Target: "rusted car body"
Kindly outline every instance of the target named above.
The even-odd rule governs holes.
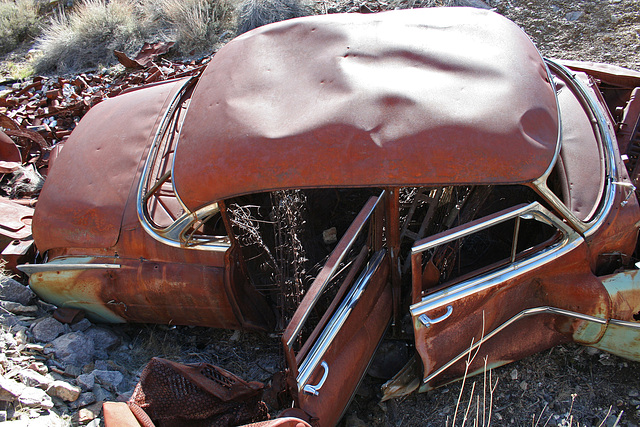
[[[294,405],[320,426],[337,424],[385,332],[397,334],[403,319],[411,319],[416,358],[385,385],[385,398],[433,388],[464,376],[467,354],[480,351],[468,371],[498,366],[561,343],[574,341],[638,360],[640,355],[640,277],[635,261],[640,215],[635,189],[640,138],[640,73],[604,65],[544,60],[528,38],[515,24],[491,12],[463,7],[300,18],[263,27],[236,38],[217,53],[199,78],[169,81],[134,90],[95,106],[82,120],[56,158],[36,208],[33,224],[35,243],[47,262],[22,266],[37,294],[56,305],[82,309],[95,319],[111,322],[152,322],[281,331]]]

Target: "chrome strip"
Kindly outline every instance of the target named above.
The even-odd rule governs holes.
[[[528,205],[523,207],[506,213],[490,220],[476,224],[453,233],[444,232],[440,233],[441,237],[430,239],[426,242],[412,248],[411,253],[413,255],[418,254],[431,248],[469,235],[517,217],[523,217],[529,215],[542,222],[559,229],[567,236],[572,230],[545,208],[538,202],[533,202]]]
[[[118,264],[73,264],[51,263],[47,263],[45,264],[30,264],[18,265],[16,268],[29,276],[35,273],[41,272],[56,271],[90,270],[97,269],[118,269],[122,266]]]
[[[425,384],[473,351],[481,346],[485,342],[515,322],[523,318],[534,315],[543,314],[552,314],[561,315],[569,317],[574,317],[583,320],[606,325],[607,320],[593,316],[554,307],[542,306],[523,310],[499,326],[497,328],[464,351],[427,377],[423,379],[423,384]]]
[[[364,219],[358,227],[356,231],[344,250],[334,264],[329,273],[326,279],[322,284],[314,299],[310,303],[309,307],[301,319],[296,326],[287,342],[287,346],[290,348],[298,336],[302,328],[322,294],[325,288],[334,276],[336,271],[360,234],[365,225],[369,220],[377,208],[384,196],[385,192],[384,189]]]
[[[556,227],[565,234],[562,240],[526,259],[511,264],[506,267],[479,276],[426,296],[419,302],[410,307],[411,316],[415,318],[436,308],[449,304],[458,299],[466,297],[489,288],[517,276],[538,268],[564,253],[573,250],[585,240],[579,234],[555,217],[539,203],[535,202],[527,206],[472,227],[470,231],[466,229],[421,245],[413,249],[411,253],[418,253],[440,244],[446,243],[472,233],[492,226],[518,216],[523,217],[530,215],[536,219]]]
[[[339,307],[313,346],[308,355],[301,364],[297,378],[298,390],[301,391],[311,375],[313,373],[347,319],[352,310],[364,292],[371,278],[380,266],[385,257],[386,250],[384,248],[374,254],[361,274],[355,284],[341,303]]]
[[[575,78],[575,74],[564,66],[546,58],[545,62],[557,72],[567,79],[567,83],[571,83],[582,101],[587,104],[587,114],[592,114],[597,126],[596,136],[602,144],[606,170],[605,183],[605,194],[601,207],[590,221],[584,222],[579,220],[546,185],[547,174],[532,182],[542,194],[576,229],[587,237],[595,233],[602,224],[613,205],[617,188],[612,183],[617,180],[618,176],[614,153],[614,141],[607,121],[602,113],[600,105],[585,88],[583,83]]]
[[[217,211],[218,207],[216,203],[197,210],[196,212],[190,212],[175,191],[176,198],[186,212],[177,219],[169,227],[162,229],[153,226],[145,216],[145,190],[152,164],[158,154],[159,144],[167,129],[176,110],[181,103],[182,97],[190,85],[198,77],[191,77],[176,94],[169,107],[163,116],[160,124],[154,136],[139,182],[136,199],[136,209],[139,220],[144,230],[156,240],[169,246],[182,248],[187,247],[202,250],[225,251],[230,247],[230,242],[203,243],[192,246],[184,246],[183,232],[189,225],[199,220],[204,220]]]
[[[614,325],[631,328],[638,329],[640,329],[640,323],[636,322],[627,321],[614,319],[610,319],[608,324]]]

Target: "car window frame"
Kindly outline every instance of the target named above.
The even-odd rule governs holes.
[[[594,127],[594,135],[602,147],[604,158],[604,179],[603,194],[598,207],[590,219],[586,221],[580,220],[548,186],[546,182],[553,171],[560,156],[562,141],[562,117],[558,108],[558,121],[559,125],[558,142],[554,159],[543,175],[531,183],[533,187],[554,209],[564,219],[577,231],[583,236],[588,237],[594,234],[604,222],[613,206],[616,195],[617,185],[626,185],[617,181],[618,173],[615,157],[615,134],[601,107],[581,81],[567,68],[552,60],[545,58],[548,76],[555,89],[551,69],[562,77],[565,82],[577,96],[579,101],[584,104],[585,113],[589,115]]]

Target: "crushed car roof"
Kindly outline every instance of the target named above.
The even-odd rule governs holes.
[[[287,188],[445,184],[516,183],[532,181],[542,175],[553,161],[559,132],[556,99],[542,59],[531,41],[515,24],[492,12],[468,8],[436,8],[368,14],[339,14],[300,18],[259,28],[231,41],[214,56],[196,87],[177,148],[173,176],[177,192],[188,207],[194,209],[211,202],[241,194]]]

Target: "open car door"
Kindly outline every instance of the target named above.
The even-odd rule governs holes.
[[[513,361],[563,342],[574,341],[584,344],[595,344],[604,334],[610,310],[609,297],[603,284],[589,269],[586,245],[582,237],[537,202],[507,209],[416,242],[412,249],[413,304],[410,308],[414,327],[416,347],[423,365],[422,391]]]
[[[333,426],[339,421],[354,394],[385,331],[392,315],[392,291],[389,279],[389,256],[383,244],[384,192],[378,197],[371,197],[338,243],[306,294],[285,331],[282,338],[289,369],[288,380],[296,407],[303,410],[318,426]]]

